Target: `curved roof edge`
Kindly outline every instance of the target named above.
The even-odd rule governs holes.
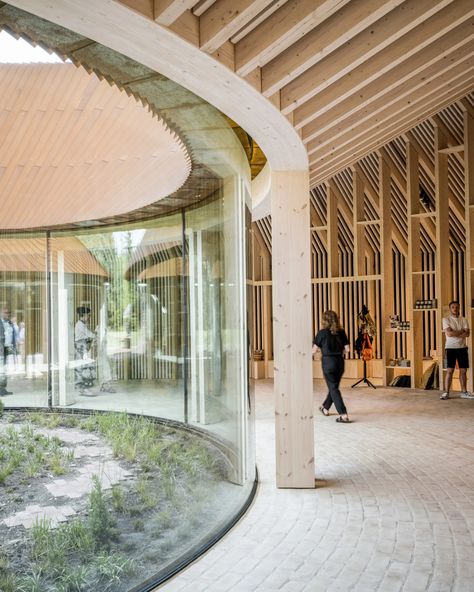
[[[161,73],[199,96],[230,117],[255,138],[265,154],[272,170],[308,170],[308,159],[305,147],[294,127],[276,107],[249,84],[222,64],[170,31],[143,16],[120,4],[106,0],[96,0],[92,3],[82,3],[60,0],[50,0],[47,4],[41,0],[8,0],[9,4],[35,14],[95,40]]]

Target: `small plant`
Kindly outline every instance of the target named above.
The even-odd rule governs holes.
[[[135,565],[132,559],[128,559],[116,554],[99,554],[94,563],[94,567],[96,568],[98,577],[101,582],[101,590],[105,591],[115,589],[124,576],[134,571]]]
[[[103,492],[100,480],[95,474],[93,477],[93,489],[90,494],[89,499],[89,511],[88,524],[96,549],[109,548],[111,541],[115,535],[114,529],[115,525],[110,513],[106,499]]]
[[[145,477],[142,474],[138,479],[136,485],[136,489],[139,499],[146,507],[151,508],[155,506],[157,501],[154,495],[152,494],[149,483]]]
[[[47,589],[40,571],[34,571],[32,574],[22,577],[19,589],[20,592],[45,592]]]
[[[125,513],[125,497],[122,488],[118,485],[112,485],[112,504],[116,512],[121,513]]]

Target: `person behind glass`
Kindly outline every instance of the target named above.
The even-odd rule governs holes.
[[[83,362],[75,366],[75,387],[79,390],[80,394],[87,395],[91,394],[89,389],[93,386],[95,379],[95,364],[90,358],[90,353],[92,344],[97,335],[89,329],[88,324],[91,311],[89,307],[79,306],[76,311],[80,319],[76,322],[74,336],[75,356],[75,360]]]
[[[12,394],[12,392],[7,390],[7,380],[6,367],[7,357],[10,355],[15,354],[16,348],[16,336],[14,327],[12,323],[9,319],[9,309],[3,306],[0,312],[0,396],[4,396]]]
[[[346,334],[344,330],[341,326],[337,315],[334,311],[328,310],[323,313],[322,320],[322,329],[318,332],[313,341],[313,354],[320,350],[322,354],[322,369],[328,388],[328,394],[325,400],[319,409],[323,415],[328,416],[330,408],[333,402],[339,415],[336,421],[340,423],[348,423],[350,422],[344,402],[340,391],[339,386],[344,370],[344,354],[349,352],[349,342]]]
[[[468,347],[467,349],[466,339],[470,334],[469,324],[466,318],[460,315],[460,306],[458,301],[453,301],[449,303],[449,316],[443,318],[443,330],[446,335],[445,351],[446,355],[447,367],[445,381],[445,390],[439,398],[445,400],[449,398],[451,385],[454,371],[457,362],[459,369],[459,379],[461,390],[461,398],[474,399],[474,395],[467,390],[467,369],[469,366]]]

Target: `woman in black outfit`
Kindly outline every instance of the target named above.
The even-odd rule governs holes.
[[[313,354],[319,349],[322,353],[322,366],[323,372],[328,388],[328,394],[325,400],[319,409],[325,416],[329,416],[329,410],[333,402],[339,415],[336,421],[340,423],[350,423],[346,408],[339,388],[339,384],[344,371],[344,359],[343,354],[349,351],[349,342],[346,334],[340,324],[337,314],[330,310],[323,313],[322,322],[322,329],[318,332],[313,341]]]

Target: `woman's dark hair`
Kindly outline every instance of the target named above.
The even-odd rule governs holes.
[[[337,313],[331,310],[323,312],[322,319],[322,325],[323,329],[330,329],[331,334],[335,335],[340,331],[341,327]]]

